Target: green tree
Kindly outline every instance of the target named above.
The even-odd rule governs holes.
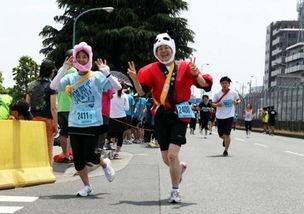
[[[38,65],[37,64],[31,57],[27,56],[22,56],[19,61],[19,65],[17,67],[13,68],[13,76],[16,83],[14,87],[9,89],[9,94],[15,99],[13,100],[17,100],[25,98],[26,93],[28,84],[36,78],[37,76]]]
[[[5,88],[2,84],[3,84],[3,80],[4,80],[2,72],[0,70],[0,94],[5,92],[6,91]]]
[[[139,67],[155,60],[152,51],[152,45],[149,41],[151,37],[166,31],[176,31],[176,36],[175,40],[177,49],[176,59],[188,58],[193,50],[187,44],[193,41],[194,32],[187,28],[187,20],[183,18],[179,17],[181,11],[189,9],[186,1],[178,0],[105,0],[102,1],[98,0],[83,1],[57,0],[58,6],[65,9],[63,15],[54,17],[55,21],[63,24],[62,29],[58,30],[51,26],[45,26],[40,34],[44,38],[43,43],[44,48],[40,52],[44,54],[49,58],[55,61],[57,66],[61,66],[63,62],[64,52],[68,49],[72,48],[72,34],[74,18],[81,13],[91,8],[111,6],[115,8],[113,12],[109,13],[101,10],[92,12],[85,14],[78,19],[76,27],[76,43],[84,41],[91,45],[93,49],[94,56],[107,59],[110,64],[112,70],[126,71],[127,61],[133,60]]]

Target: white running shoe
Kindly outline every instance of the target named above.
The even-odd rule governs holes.
[[[85,197],[89,195],[92,191],[92,187],[87,185],[85,186],[81,189],[81,190],[77,192],[77,196],[81,197]]]
[[[181,199],[179,190],[171,190],[170,197],[168,201],[170,203],[181,203]]]
[[[104,161],[107,165],[106,168],[103,168],[105,175],[108,181],[111,182],[114,180],[115,176],[115,172],[113,168],[111,166],[111,161],[108,159],[104,159]]]
[[[113,155],[113,159],[120,159],[120,157],[119,153],[114,153]]]

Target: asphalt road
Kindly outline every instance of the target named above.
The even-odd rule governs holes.
[[[95,191],[91,196],[84,198],[75,197],[75,193],[81,188],[81,183],[78,177],[73,176],[74,171],[71,165],[56,165],[56,175],[58,179],[56,183],[23,188],[19,188],[0,191],[0,213],[17,213],[42,214],[57,213],[93,214],[97,213],[146,214],[169,214],[173,213],[218,214],[304,214],[304,163],[304,140],[277,136],[271,136],[259,133],[253,133],[249,139],[245,138],[245,131],[233,131],[231,147],[228,157],[222,157],[223,148],[221,144],[222,142],[215,133],[204,140],[199,134],[193,135],[188,135],[188,143],[182,147],[181,160],[188,162],[188,168],[183,177],[183,181],[180,187],[182,195],[182,204],[168,204],[167,199],[169,195],[170,181],[168,169],[161,161],[160,153],[158,149],[147,148],[143,145],[124,145],[121,160],[113,160],[113,165],[117,172],[116,179],[111,183],[107,182],[101,169],[97,169],[91,172],[91,182]],[[22,198],[16,196],[28,196]]]

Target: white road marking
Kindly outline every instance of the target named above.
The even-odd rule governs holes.
[[[8,214],[15,213],[17,211],[22,209],[24,207],[18,206],[0,206],[0,213],[4,213]]]
[[[145,153],[137,153],[139,154],[135,154],[135,156],[149,156],[149,154]]]
[[[270,147],[268,146],[263,144],[255,143],[254,142],[255,145],[260,146],[266,148]]]
[[[0,196],[0,202],[33,202],[39,198],[37,197],[21,196]]]
[[[297,153],[289,151],[284,151],[284,152],[295,155],[299,156],[304,157],[304,154]]]
[[[235,140],[243,142],[245,142],[245,140],[240,138],[235,138]]]

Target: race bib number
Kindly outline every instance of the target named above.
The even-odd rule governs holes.
[[[246,113],[245,118],[245,119],[249,120],[253,119],[251,117],[251,114],[250,113]]]
[[[178,114],[178,117],[181,118],[195,118],[194,114],[191,108],[191,107],[188,102],[184,102],[182,103],[176,105],[176,106]]]
[[[76,117],[78,121],[82,124],[88,124],[95,123],[97,120],[96,115],[96,111],[93,109],[80,109],[82,110],[77,110],[76,113]]]
[[[226,99],[228,100],[223,100],[222,102],[224,106],[224,107],[228,108],[232,107],[232,100],[230,99]]]

